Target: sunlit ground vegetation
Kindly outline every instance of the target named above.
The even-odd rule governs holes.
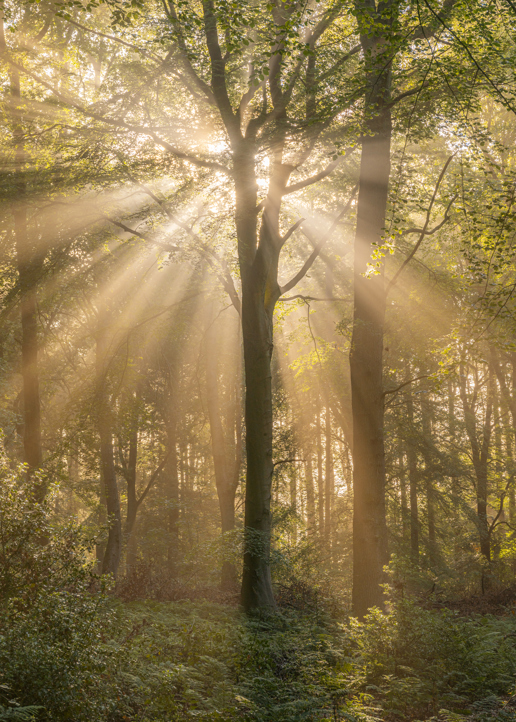
[[[516,272],[514,252],[516,209],[516,5],[505,0],[0,0],[0,430],[0,719],[76,722],[247,720],[260,722],[516,720]]]
[[[77,526],[58,524],[54,513],[55,491],[34,512],[32,500],[35,489],[23,479],[23,471],[3,467],[1,501],[3,554],[0,581],[3,614],[0,623],[0,655],[2,674],[0,720],[135,720],[249,720],[291,722],[298,720],[482,720],[486,722],[516,718],[512,694],[516,669],[516,624],[512,615],[461,615],[448,609],[423,608],[422,603],[392,595],[387,613],[373,610],[362,623],[345,615],[338,602],[314,582],[308,587],[290,574],[289,594],[278,611],[244,615],[236,606],[202,600],[162,601],[124,601],[105,586],[83,558],[89,544]],[[133,579],[132,595],[137,596],[137,580]],[[165,594],[159,586],[154,595]]]

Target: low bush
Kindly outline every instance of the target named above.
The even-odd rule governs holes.
[[[479,710],[484,702],[489,705],[514,690],[516,670],[516,625],[512,616],[500,617],[489,616],[463,617],[449,610],[429,610],[422,608],[409,599],[396,602],[388,615],[374,609],[362,624],[351,619],[350,628],[354,648],[353,661],[353,676],[360,681],[363,689],[374,694],[386,712],[400,719],[427,719],[444,708],[456,714],[469,715],[476,705]]]
[[[288,607],[276,613],[246,617],[234,606],[189,600],[124,602],[108,595],[93,571],[86,540],[77,526],[54,523],[52,488],[42,504],[34,500],[39,479],[28,479],[23,467],[13,469],[0,457],[0,720],[52,722],[177,722],[184,720],[266,722],[375,722],[380,720],[502,722],[516,719],[510,695],[514,690],[516,667],[516,621],[512,615],[462,617],[456,612],[423,608],[409,599],[393,601],[387,614],[374,609],[362,623],[352,619],[339,622],[309,587],[284,583],[283,591]]]
[[[1,681],[20,706],[4,705],[1,712],[5,719],[28,719],[37,712],[40,719],[85,722],[106,720],[115,705],[116,696],[114,651],[109,640],[112,617],[103,586],[94,575],[92,565],[88,563],[88,542],[75,524],[55,525],[53,513],[55,489],[50,488],[44,501],[36,502],[36,493],[42,482],[37,478],[28,478],[24,466],[12,468],[5,458],[0,456],[0,659]]]

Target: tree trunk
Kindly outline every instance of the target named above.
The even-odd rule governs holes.
[[[475,389],[471,403],[468,397],[465,365],[461,364],[459,377],[460,381],[459,386],[464,413],[466,430],[470,443],[476,479],[477,511],[477,522],[481,553],[487,561],[491,561],[490,536],[487,515],[488,481],[488,461],[491,436],[491,425],[493,405],[494,383],[492,364],[489,366],[486,408],[482,430],[481,444],[477,438],[475,402],[478,390],[478,370],[475,368]]]
[[[403,450],[400,449],[398,458],[399,460],[399,473],[400,495],[401,525],[402,539],[405,541],[408,535],[408,515],[406,481],[406,471]]]
[[[272,384],[271,364],[273,348],[273,317],[275,305],[281,293],[277,279],[279,258],[282,243],[279,228],[279,217],[282,197],[293,167],[281,163],[284,129],[279,134],[274,147],[270,183],[261,223],[258,246],[256,248],[256,179],[254,165],[254,146],[246,144],[246,153],[233,155],[236,186],[236,219],[240,268],[242,284],[242,325],[246,390],[245,407],[247,464],[245,509],[245,545],[242,587],[242,602],[245,609],[275,607],[270,566],[271,510],[271,490],[273,470],[272,447],[273,433]]]
[[[298,524],[297,522],[298,518],[297,477],[296,479],[297,469],[291,469],[290,472],[289,486],[290,496],[290,506],[292,514],[292,543],[297,545]]]
[[[228,536],[235,529],[235,497],[238,486],[241,460],[241,454],[240,445],[235,437],[235,429],[232,423],[226,434],[223,427],[222,411],[220,407],[218,349],[216,330],[213,322],[207,335],[207,342],[209,353],[205,353],[206,361],[207,402],[216,485],[221,519],[221,528],[224,547]],[[237,571],[235,565],[227,559],[222,561],[221,580],[221,589],[234,590],[237,580]],[[234,422],[238,425],[240,414],[240,395],[236,392],[234,401],[235,407],[233,415]],[[240,368],[237,378],[240,379]]]
[[[138,433],[137,424],[131,429],[129,443],[129,452],[125,478],[127,483],[127,506],[125,530],[126,554],[126,574],[135,569],[137,562],[137,542],[135,532],[135,526],[138,509],[138,503],[136,493],[136,479],[138,447]]]
[[[324,523],[324,489],[323,466],[322,440],[321,431],[321,427],[320,408],[317,413],[316,422],[317,455],[317,480],[318,504],[319,538],[323,539],[325,534]]]
[[[21,94],[19,73],[15,70],[10,74],[11,90],[15,117],[13,131],[15,150],[15,183],[18,195],[12,206],[17,263],[21,301],[20,305],[22,338],[21,343],[21,369],[23,388],[23,435],[24,459],[30,470],[40,469],[43,461],[41,433],[41,420],[38,363],[38,329],[36,288],[41,268],[41,252],[36,249],[30,239],[26,198],[27,190],[23,169],[26,162],[23,141],[23,128],[21,122]],[[42,500],[45,494],[45,485],[39,484],[36,493],[38,500]]]
[[[106,498],[102,472],[100,476],[99,493],[98,520],[99,527],[103,527],[106,523]],[[95,553],[97,573],[102,574],[102,566],[106,548],[106,544],[105,541],[101,541],[95,544]]]
[[[435,566],[437,559],[436,528],[435,519],[435,506],[433,480],[432,445],[431,437],[432,422],[428,399],[422,402],[421,406],[422,416],[423,446],[422,445],[425,464],[425,486],[427,510],[428,542],[429,562],[431,567]]]
[[[245,526],[246,542],[242,586],[242,602],[245,609],[275,607],[270,566],[271,504],[271,489],[273,469],[272,450],[272,390],[271,386],[272,330],[273,319],[271,310],[265,308],[264,299],[266,282],[264,278],[266,269],[263,254],[257,251],[256,273],[248,272],[242,279],[242,318],[246,387],[245,409],[247,465],[245,510]]]
[[[331,525],[332,503],[334,488],[334,477],[333,456],[331,426],[331,414],[329,405],[326,405],[325,424],[325,528],[325,546],[330,553],[331,547]]]
[[[376,244],[380,245],[385,224],[390,168],[391,116],[388,104],[390,93],[390,66],[380,52],[382,40],[364,28],[360,39],[368,65],[364,123],[367,129],[363,136],[359,183],[356,232],[354,250],[354,311],[350,358],[350,364],[353,428],[354,497],[353,520],[353,585],[352,602],[354,614],[361,619],[372,606],[383,606],[383,567],[388,559],[385,507],[384,406],[382,378],[382,361],[385,307],[383,273],[365,277],[369,261]],[[364,9],[360,5],[357,12],[362,13]]]
[[[96,342],[97,421],[100,444],[100,460],[101,486],[105,494],[107,518],[109,526],[108,537],[103,557],[101,570],[103,574],[110,573],[116,577],[120,560],[122,541],[122,535],[120,503],[114,459],[111,413],[107,379],[107,375],[109,344],[109,331],[104,312],[99,313],[99,324]]]
[[[179,532],[179,483],[178,464],[176,442],[176,428],[177,422],[173,413],[169,411],[166,428],[167,458],[164,471],[165,489],[167,504],[167,526],[168,538],[167,559],[168,571],[172,577],[176,577],[178,572]]]
[[[310,453],[306,451],[305,474],[306,502],[307,522],[307,528],[308,536],[313,538],[316,530],[315,495],[313,474],[312,457]]]
[[[410,539],[411,559],[414,564],[419,564],[419,529],[417,485],[418,480],[417,453],[415,446],[414,433],[414,415],[412,394],[410,384],[406,393],[407,423],[410,432],[410,436],[407,447],[407,451],[409,478],[410,512]]]

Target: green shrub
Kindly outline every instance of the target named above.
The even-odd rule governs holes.
[[[88,543],[74,524],[57,525],[52,514],[56,490],[51,488],[43,503],[36,502],[35,493],[41,480],[37,478],[28,478],[24,467],[11,468],[5,457],[0,457],[0,666],[2,678],[20,704],[41,706],[44,710],[40,716],[50,720],[102,721],[107,718],[116,698],[113,676],[114,652],[102,639],[110,632],[112,615],[107,606],[106,596],[87,561]],[[18,707],[2,711],[8,720],[22,713]]]
[[[11,690],[6,684],[0,684],[0,722],[29,722],[34,721],[41,708],[37,706],[21,706],[16,699],[12,699]]]
[[[411,601],[396,602],[388,615],[374,609],[362,624],[352,620],[350,628],[355,647],[354,674],[362,679],[362,689],[375,694],[382,702],[385,709],[406,717],[410,714],[424,718],[442,708],[460,711],[470,709],[471,705],[506,694],[514,688],[516,669],[516,624],[509,618],[480,617],[466,618],[448,610],[437,611],[423,609]]]

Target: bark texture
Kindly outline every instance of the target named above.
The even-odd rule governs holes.
[[[364,123],[367,129],[363,136],[359,183],[356,231],[354,249],[354,311],[350,363],[353,426],[354,504],[353,515],[353,585],[352,602],[354,614],[361,619],[372,606],[382,606],[383,567],[388,559],[385,511],[384,408],[382,369],[385,304],[384,282],[382,272],[365,277],[375,244],[380,244],[385,223],[390,171],[391,117],[389,106],[390,92],[390,63],[386,59],[384,34],[371,34],[369,24],[372,17],[381,27],[384,21],[377,13],[374,2],[357,4],[357,11],[361,28],[361,43],[366,60],[367,80]]]

